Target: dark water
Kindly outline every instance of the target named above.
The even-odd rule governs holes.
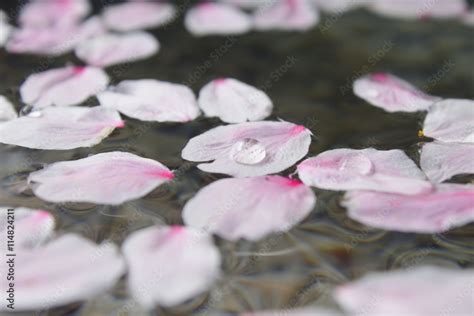
[[[307,126],[315,133],[309,156],[337,147],[392,149],[403,149],[418,163],[418,148],[423,140],[417,137],[424,114],[389,114],[369,105],[352,94],[351,83],[354,78],[367,72],[388,71],[408,80],[432,95],[474,99],[474,29],[455,21],[406,21],[386,19],[358,10],[342,16],[326,16],[319,27],[305,33],[255,32],[243,36],[193,38],[183,27],[181,18],[171,25],[153,32],[163,45],[159,54],[146,60],[107,68],[114,84],[126,79],[150,78],[187,84],[197,92],[207,82],[217,77],[233,77],[264,89],[275,103],[275,110],[270,119],[282,119]],[[251,310],[288,308],[312,304],[324,306],[335,306],[330,294],[333,287],[370,271],[395,269],[430,263],[445,266],[474,267],[474,225],[467,225],[444,234],[432,235],[398,233],[369,228],[350,220],[339,203],[343,193],[317,190],[318,203],[311,215],[288,233],[275,235],[256,243],[243,242],[233,243],[216,238],[224,259],[224,276],[212,290],[179,307],[144,313],[128,301],[123,280],[112,292],[98,297],[92,302],[49,311],[48,315],[162,315],[234,313]],[[126,128],[116,131],[98,146],[70,151],[43,151],[0,145],[0,205],[33,207],[51,211],[57,219],[59,232],[77,232],[97,242],[112,240],[119,244],[133,231],[158,223],[181,224],[181,207],[201,188],[222,176],[200,172],[194,164],[183,161],[179,154],[188,139],[222,123],[215,119],[200,118],[188,124],[147,123],[127,118]],[[25,178],[29,172],[51,162],[82,158],[88,155],[120,149],[158,160],[177,172],[177,177],[171,184],[162,186],[144,198],[115,207],[80,204],[56,205],[36,199],[26,185]],[[0,92],[21,108],[18,91],[19,84],[31,73],[65,65],[69,62],[80,63],[72,54],[54,58],[7,54],[0,49]],[[463,177],[454,181],[469,182],[473,179]],[[96,99],[91,99],[86,104],[97,105]],[[292,173],[296,168],[291,168],[282,174]],[[12,6],[2,8],[13,13]]]

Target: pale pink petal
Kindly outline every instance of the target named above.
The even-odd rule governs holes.
[[[123,245],[123,252],[129,268],[128,287],[131,296],[146,309],[152,309],[156,304],[167,307],[179,304],[208,290],[220,275],[220,267],[221,259],[220,254],[210,235],[194,229],[182,226],[162,227],[154,226],[136,232],[129,236]]]
[[[273,107],[273,103],[264,91],[261,90],[232,78],[220,78],[209,83],[202,88],[199,94],[198,104],[207,117],[219,117],[222,121],[230,123],[239,123],[247,121],[255,121],[262,120],[271,114]]]
[[[62,108],[56,107],[50,107],[42,110],[32,112],[26,116],[0,123],[0,143],[13,145],[37,149],[64,150],[82,147],[90,147],[99,143],[113,131],[116,127],[123,127],[124,122],[120,119],[120,115],[114,110],[101,107],[66,107]]]
[[[172,122],[185,122],[195,119],[200,113],[195,96],[192,90],[184,85],[165,82],[152,79],[144,79],[142,80],[131,80],[123,81],[114,87],[110,87],[107,91],[101,93],[97,96],[101,105],[112,108],[130,117],[145,121]]]
[[[13,28],[9,25],[7,16],[4,11],[0,10],[0,47],[3,47],[7,40]]]
[[[31,173],[28,180],[32,185],[35,195],[46,201],[55,202],[87,202],[101,204],[117,205],[133,199],[137,199],[146,195],[157,187],[173,178],[173,174],[168,168],[157,161],[140,157],[130,153],[122,152],[107,152],[72,161],[65,161],[54,163],[41,170]]]
[[[15,284],[14,288],[15,294],[14,305],[15,311],[45,310],[51,308],[90,299],[110,289],[118,281],[125,270],[124,261],[120,255],[116,246],[112,244],[97,245],[79,235],[67,234],[56,239],[44,246],[31,250],[23,251],[15,256]],[[8,282],[0,282],[0,289],[3,294],[8,288]],[[6,275],[7,264],[0,264],[1,276]],[[10,311],[4,302],[0,307],[0,311]]]
[[[466,99],[446,99],[435,104],[429,111],[424,121],[423,130],[424,135],[445,142],[453,142],[474,143],[474,101]]]
[[[282,0],[278,1],[271,1],[257,10],[254,15],[254,27],[258,30],[286,30],[305,31],[311,28],[317,24],[319,20],[319,14],[311,3],[311,0]]]
[[[251,21],[249,16],[237,8],[230,5],[219,3],[206,2],[197,5],[188,10],[186,14],[184,23],[188,31],[197,36],[213,34],[223,35],[228,34],[241,34],[247,32],[251,29]]]
[[[322,11],[333,14],[342,13],[349,10],[366,5],[368,3],[373,0],[329,0],[331,1],[325,0],[312,0],[313,3]]]
[[[19,23],[24,26],[35,27],[41,27],[54,25],[61,26],[76,23],[89,14],[91,7],[88,0],[32,0],[22,7],[19,18]]]
[[[356,95],[369,103],[386,111],[391,112],[413,112],[426,110],[436,102],[440,100],[440,98],[428,95],[419,90],[414,86],[407,82],[395,76],[384,73],[374,73],[362,77],[356,80],[353,84],[353,90]]]
[[[446,231],[454,227],[462,226],[474,220],[474,185],[448,184],[439,184],[434,191],[417,195],[407,195],[367,191],[353,191],[347,193],[342,204],[347,208],[349,217],[366,225],[384,229],[406,232],[435,233]]]
[[[109,82],[109,78],[105,72],[101,69],[93,67],[73,66],[62,67],[30,75],[20,87],[20,94],[23,102],[33,106],[36,110],[50,106],[64,106],[77,105],[100,92],[106,89]]]
[[[421,151],[420,164],[422,169],[430,180],[434,182],[442,182],[456,175],[463,174],[474,174],[474,144],[432,142],[424,144]]]
[[[134,1],[105,7],[103,14],[103,16],[105,23],[110,29],[120,31],[129,31],[157,27],[169,23],[176,16],[176,11],[173,5],[168,3],[140,2],[132,2]]]
[[[198,168],[206,172],[221,173],[239,177],[257,176],[280,172],[290,167],[307,154],[311,140],[311,132],[303,126],[281,121],[281,122],[262,121],[237,124],[217,127],[191,139],[186,145],[182,152],[182,159],[199,162],[210,161],[214,162],[198,164]]]
[[[383,272],[373,272],[368,274],[356,281],[338,287],[334,294],[336,301],[351,315],[382,316],[380,315],[415,316],[442,315],[463,316],[471,316],[474,310],[473,290],[474,276],[474,269],[457,270],[433,266],[417,266],[406,270]]]
[[[261,176],[248,178],[229,178],[216,181],[200,190],[184,207],[182,216],[184,221],[187,225],[206,230],[229,240],[236,240],[240,238],[256,241],[272,233],[287,231],[306,217],[315,206],[316,198],[311,189],[298,181],[279,176]]]
[[[122,34],[112,34],[112,33],[96,36],[81,43],[75,50],[77,57],[90,65],[102,67],[144,59],[156,54],[159,50],[160,46],[158,40],[149,33],[136,31]]]
[[[442,19],[453,18],[461,16],[467,9],[467,4],[465,0],[434,0],[430,1],[424,0],[374,0],[368,2],[369,8],[376,13],[391,17],[409,19],[437,18]]]
[[[298,173],[301,180],[307,185],[313,186],[324,189],[335,190],[370,190],[408,194],[415,194],[430,191],[433,187],[426,179],[424,174],[408,156],[402,150],[388,150],[386,151],[370,148],[361,150],[351,149],[337,149],[326,151],[314,157],[307,159],[298,165]]]
[[[249,312],[240,314],[240,316],[345,316],[342,312],[335,310],[317,307],[303,307],[299,308],[279,310],[274,310],[255,312]]]
[[[22,249],[32,249],[37,247],[42,244],[50,238],[54,231],[55,221],[53,216],[48,212],[41,210],[36,210],[25,208],[0,207],[0,231],[6,241],[10,240],[14,241],[10,243],[5,242],[5,247],[2,247],[1,251],[3,255],[13,254]]]
[[[13,105],[8,99],[1,95],[0,96],[0,122],[9,120],[14,119],[18,116],[16,111]]]

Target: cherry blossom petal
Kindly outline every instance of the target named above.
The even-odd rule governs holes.
[[[120,119],[120,115],[114,110],[101,107],[94,107],[90,108],[82,107],[68,107],[62,108],[54,107],[50,107],[43,110],[32,112],[26,116],[0,123],[0,143],[13,145],[36,149],[64,150],[82,147],[90,147],[99,143],[113,131],[116,127],[123,127],[124,122]]]
[[[0,122],[9,120],[17,118],[17,114],[15,109],[13,105],[8,99],[3,96],[0,95]]]
[[[255,312],[251,312],[240,314],[240,316],[343,316],[344,314],[339,311],[324,308],[316,307],[301,307],[303,308],[287,309],[283,310],[265,311]]]
[[[150,57],[158,52],[160,47],[159,43],[155,37],[148,33],[136,31],[122,34],[105,34],[94,37],[83,42],[77,47],[75,52],[78,58],[91,65],[101,67],[144,59]]]
[[[65,161],[54,163],[41,170],[31,173],[27,181],[32,182],[33,193],[44,200],[57,203],[66,202],[88,202],[92,203],[116,205],[145,196],[157,187],[173,178],[173,174],[168,168],[157,161],[140,157],[130,153],[122,152],[107,152],[72,161]]]
[[[90,299],[112,287],[120,278],[125,269],[124,261],[119,254],[117,246],[110,244],[97,245],[79,235],[66,234],[42,247],[19,253],[15,259],[15,311],[37,310],[37,311]],[[0,282],[0,289],[3,294],[8,288],[8,282]],[[4,264],[0,266],[1,275],[5,275],[9,265]],[[0,311],[8,311],[6,304],[1,304]]]
[[[474,309],[474,302],[472,296],[474,277],[474,269],[460,269],[456,270],[433,266],[417,266],[406,270],[383,272],[372,272],[357,280],[337,288],[334,294],[336,301],[351,315],[365,315],[369,316],[392,315],[410,315],[415,316],[436,315],[471,316]]]
[[[317,24],[319,20],[319,14],[316,9],[312,6],[310,0],[282,0],[275,2],[269,2],[270,5],[266,5],[256,11],[254,15],[254,27],[258,30],[286,30],[305,31],[311,28]]]
[[[220,275],[220,265],[221,259],[220,254],[210,235],[194,229],[182,226],[162,227],[155,226],[143,229],[130,235],[124,243],[123,252],[129,267],[128,287],[131,295],[138,303],[147,309],[151,309],[158,304],[166,307],[179,304],[203,292],[207,291]]]
[[[463,174],[474,174],[474,144],[452,143],[431,142],[423,145],[420,160],[420,164],[422,169],[430,180],[434,182],[442,182],[456,175]]]
[[[254,121],[261,120],[269,116],[273,108],[272,102],[265,92],[235,79],[229,78],[220,78],[209,83],[202,88],[199,94],[198,104],[204,112],[206,116],[211,117],[218,116],[223,122],[234,123],[239,123],[247,121]]]
[[[474,185],[448,184],[439,184],[434,191],[417,195],[407,195],[367,191],[353,191],[347,193],[342,204],[347,208],[349,217],[366,225],[384,229],[406,232],[429,233],[443,232],[455,227],[462,226],[474,220]]]
[[[62,67],[30,75],[20,87],[20,94],[23,102],[33,106],[36,110],[50,106],[67,106],[80,104],[89,98],[106,89],[109,82],[109,78],[105,72],[101,69],[93,67],[73,66]]]
[[[110,88],[97,96],[101,105],[112,108],[128,116],[144,121],[173,122],[184,122],[192,120],[199,116],[200,111],[193,91],[184,85],[149,79],[142,80],[131,80],[123,81],[116,86]]]
[[[356,95],[374,106],[381,108],[388,112],[413,112],[426,110],[436,102],[440,100],[440,98],[428,95],[419,90],[414,86],[407,82],[395,76],[384,73],[374,73],[362,77],[356,80],[353,85],[353,90]]]
[[[62,26],[76,23],[89,14],[91,7],[88,0],[33,0],[24,5],[20,13],[19,19],[19,23],[24,26],[35,27],[41,27],[54,25],[58,26]]]
[[[229,178],[216,181],[200,190],[183,208],[183,220],[187,225],[206,230],[229,240],[236,240],[240,238],[256,241],[272,233],[287,231],[306,217],[315,206],[316,198],[311,189],[298,181],[279,176],[263,176],[248,178]]]
[[[474,143],[474,100],[460,99],[446,99],[435,104],[429,111],[424,121],[423,132],[426,136],[445,142],[453,142]]]
[[[32,249],[42,244],[50,238],[54,231],[55,221],[53,216],[46,211],[40,210],[36,210],[25,208],[0,207],[0,231],[2,235],[9,240],[8,235],[9,237],[8,231],[12,231],[9,226],[13,225],[14,229],[14,237],[13,235],[14,244],[10,252],[10,247],[2,247],[1,252],[14,253],[19,249]]]
[[[3,47],[7,40],[12,30],[12,26],[9,25],[7,16],[4,11],[0,10],[0,47]]]
[[[322,11],[335,14],[340,13],[359,7],[363,6],[373,0],[333,0],[329,1],[325,0],[312,0],[313,3]]]
[[[189,32],[196,36],[200,36],[214,34],[220,35],[233,34],[240,34],[248,32],[251,28],[251,20],[249,16],[235,7],[221,3],[215,3],[207,2],[205,3],[198,4],[187,11],[185,18],[185,26]]]
[[[303,126],[281,121],[279,122],[264,121],[244,123],[216,127],[191,139],[182,151],[182,158],[191,161],[201,162],[215,160],[210,163],[199,164],[198,168],[206,172],[221,173],[239,177],[257,176],[280,172],[293,165],[307,154],[311,140],[311,132]]]
[[[103,14],[103,16],[105,23],[110,29],[120,31],[129,31],[157,27],[169,23],[176,16],[176,11],[173,5],[168,3],[160,3],[132,1],[105,7]]]
[[[368,2],[368,5],[371,10],[379,14],[391,17],[398,18],[413,19],[432,18],[447,19],[461,16],[467,9],[467,3],[463,0],[438,0],[434,1],[420,0],[399,0],[395,1],[391,0],[375,0]]]
[[[416,194],[432,190],[432,185],[427,181],[424,174],[408,156],[402,150],[388,150],[386,151],[369,148],[360,150],[352,149],[337,149],[326,151],[314,157],[307,159],[298,165],[298,173],[301,180],[307,185],[313,186],[324,189],[335,190],[370,190],[408,194]]]

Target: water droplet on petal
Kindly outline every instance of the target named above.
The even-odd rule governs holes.
[[[25,116],[32,112],[33,108],[31,105],[26,105],[22,107],[19,111],[19,116]]]
[[[266,153],[265,148],[258,140],[250,138],[245,138],[237,142],[232,146],[230,154],[232,159],[236,162],[241,164],[250,165],[258,164],[260,162],[266,157]]]
[[[370,159],[365,156],[361,154],[352,154],[342,159],[339,169],[341,171],[350,172],[359,174],[363,175],[367,175],[372,174],[374,170],[373,165]]]

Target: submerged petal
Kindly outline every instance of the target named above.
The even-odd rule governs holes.
[[[379,14],[391,17],[409,19],[436,18],[442,19],[459,17],[467,10],[468,6],[464,0],[438,0],[434,1],[418,0],[375,0],[371,1],[368,1],[368,8]]]
[[[298,172],[299,176],[305,184],[323,189],[336,190],[370,190],[408,194],[416,194],[432,190],[432,185],[427,181],[423,173],[409,157],[402,150],[388,150],[386,151],[369,148],[360,150],[352,149],[335,149],[324,152],[314,157],[305,160],[298,165]]]
[[[258,30],[288,30],[305,31],[311,28],[317,24],[319,20],[319,13],[313,6],[309,0],[282,0],[276,2],[272,1],[258,9],[253,16],[254,27]]]
[[[188,142],[182,152],[182,158],[191,161],[201,162],[215,160],[211,162],[197,165],[202,170],[208,172],[221,173],[239,177],[259,176],[282,171],[291,166],[307,154],[311,140],[311,132],[303,126],[281,121],[281,122],[262,121],[236,124],[217,127],[193,138]],[[242,158],[245,153],[252,156],[249,160]],[[235,147],[239,147],[243,154],[238,154]],[[263,148],[265,154],[263,159],[256,159],[262,155]],[[243,140],[247,145],[240,146]]]
[[[434,233],[442,232],[474,221],[474,185],[448,184],[440,184],[431,192],[414,195],[407,195],[367,191],[354,191],[346,193],[345,199],[342,203],[348,210],[349,217],[370,226],[385,229],[405,232]]]
[[[179,304],[209,289],[219,276],[221,259],[220,254],[210,235],[194,229],[182,226],[162,227],[155,226],[140,230],[129,236],[123,244],[123,251],[129,268],[128,287],[130,294],[139,304],[148,309],[152,309],[156,305],[161,305],[166,307]]]
[[[13,105],[8,99],[1,95],[0,96],[0,122],[9,120],[14,119],[18,116],[16,111]]]
[[[384,73],[374,73],[362,77],[356,80],[353,85],[353,90],[356,95],[375,106],[383,109],[388,112],[413,112],[426,110],[436,102],[440,100],[440,98],[428,95],[424,93],[409,83],[393,75]]]
[[[113,108],[122,113],[130,117],[145,121],[172,122],[185,122],[195,119],[200,113],[194,93],[191,89],[183,85],[150,79],[145,79],[141,80],[129,80],[123,81],[116,86],[110,88],[97,96],[101,105],[107,107]]]
[[[212,117],[217,116],[224,122],[233,123],[239,123],[247,121],[254,121],[261,120],[270,115],[273,108],[272,102],[265,92],[235,79],[229,78],[220,78],[209,83],[202,88],[199,94],[198,104],[204,112],[206,116]]]
[[[91,7],[88,0],[49,0],[45,1],[39,0],[37,1],[30,1],[22,7],[19,17],[19,23],[24,26],[35,27],[41,27],[54,25],[58,26],[62,26],[76,23],[91,12]]]
[[[290,229],[305,218],[315,206],[316,198],[311,189],[298,181],[279,176],[263,176],[248,178],[229,178],[216,181],[200,190],[193,198],[186,203],[183,210],[183,220],[187,225],[206,230],[229,240],[235,240],[242,238],[255,241],[260,239],[269,234],[286,231]]]
[[[66,161],[54,163],[41,170],[31,173],[27,181],[32,182],[32,187],[35,194],[44,200],[58,203],[65,202],[87,202],[101,204],[117,205],[144,196],[160,185],[173,178],[172,172],[166,167],[157,161],[140,157],[130,153],[122,152],[107,152],[72,161]]]

